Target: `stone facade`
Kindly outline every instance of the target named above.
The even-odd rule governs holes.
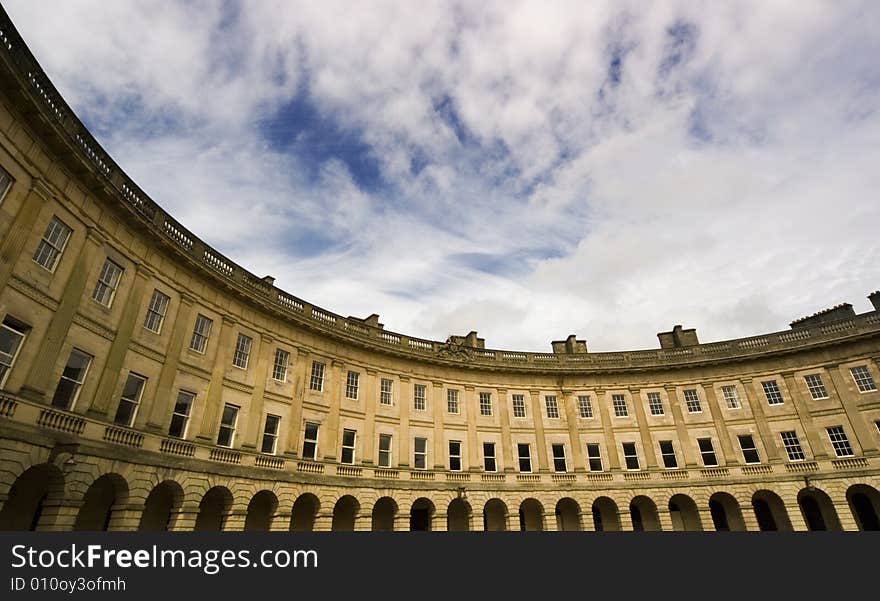
[[[642,530],[877,529],[880,510],[880,309],[858,315],[849,310],[793,322],[792,330],[702,345],[693,329],[661,333],[657,350],[593,353],[575,335],[553,343],[551,354],[488,349],[475,332],[438,342],[386,331],[376,315],[361,319],[336,315],[275,288],[272,278],[254,276],[206,245],[148,198],[101,149],[52,86],[6,17],[0,13],[0,310],[3,348],[0,382],[0,528],[52,530],[88,529],[455,530]]]

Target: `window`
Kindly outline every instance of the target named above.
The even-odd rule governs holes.
[[[547,416],[549,418],[559,418],[559,414],[557,400],[556,396],[552,395],[545,396],[545,401]]]
[[[73,349],[70,355],[54,394],[52,401],[52,406],[67,410],[71,410],[75,403],[82,385],[92,358],[91,356],[77,349]]]
[[[2,168],[0,168],[0,204],[4,200],[7,193],[10,188],[13,181],[11,175]]]
[[[54,215],[46,229],[32,259],[42,267],[53,273],[70,237],[72,230]],[[0,191],[2,191],[2,182],[0,182]]]
[[[564,444],[552,444],[552,449],[554,465],[554,471],[559,472],[566,472],[567,470]]]
[[[517,446],[518,453],[519,467],[520,472],[531,472],[530,445],[526,443],[519,443]]]
[[[595,443],[589,443],[587,446],[587,454],[590,471],[602,471],[603,469],[599,444]]]
[[[306,421],[304,434],[303,449],[302,455],[304,459],[315,460],[317,451],[319,423],[307,422]]]
[[[279,348],[277,348],[275,352],[273,367],[273,374],[272,376],[274,380],[282,383],[286,381],[287,370],[288,368],[290,356],[289,352]]]
[[[145,383],[147,378],[129,372],[121,397],[114,420],[114,423],[129,427],[132,426],[136,415]]]
[[[593,418],[593,413],[591,404],[591,400],[589,395],[581,395],[577,397],[578,401],[578,406],[579,416],[582,418]]]
[[[0,326],[0,388],[5,387],[6,380],[13,366],[21,347],[26,334],[26,328],[14,323],[7,318]]]
[[[702,438],[697,440],[704,466],[718,466],[711,438]]]
[[[664,441],[659,441],[660,450],[664,465],[665,468],[673,469],[678,467],[672,440],[666,440]]]
[[[357,400],[358,396],[359,378],[359,372],[351,371],[347,371],[346,388],[346,398],[354,400]]]
[[[246,369],[248,365],[250,351],[252,343],[252,339],[244,334],[239,333],[233,357],[233,366],[243,369]]]
[[[795,431],[785,431],[781,433],[782,441],[790,461],[801,461],[805,459],[805,455],[801,446],[797,435]]]
[[[804,378],[810,393],[814,400],[826,399],[828,398],[828,394],[821,377],[819,374],[810,374]]]
[[[525,404],[524,399],[524,395],[520,394],[514,394],[512,396],[513,414],[515,418],[525,418],[526,416]]]
[[[204,353],[206,349],[208,340],[212,326],[212,320],[199,313],[196,319],[190,346],[190,349],[200,353]]]
[[[769,405],[782,404],[783,402],[783,397],[776,381],[774,380],[770,380],[768,381],[762,381],[761,384]]]
[[[615,417],[624,417],[628,416],[628,410],[626,402],[625,396],[621,394],[613,394],[612,397],[612,401]]]
[[[108,258],[104,264],[92,295],[92,299],[101,304],[109,308],[112,304],[123,270],[120,266],[115,263]]]
[[[325,364],[316,361],[312,362],[309,386],[310,390],[318,391],[322,391],[323,387],[323,381]]]
[[[233,447],[234,438],[238,415],[239,407],[228,403],[224,405],[217,441],[217,446]]]
[[[746,464],[760,463],[759,455],[753,439],[752,435],[739,435],[738,438],[741,450],[742,450],[744,460]]]
[[[876,391],[877,387],[867,367],[868,366],[857,366],[850,369],[853,378],[860,392],[865,392]]]
[[[484,471],[489,472],[493,472],[497,471],[495,452],[495,443],[488,442],[483,444],[484,464]]]
[[[426,386],[421,384],[414,384],[414,409],[420,411],[426,411]]]
[[[379,452],[378,463],[379,467],[390,467],[391,463],[391,453],[392,435],[388,434],[379,434]]]
[[[414,438],[414,469],[426,469],[427,465],[427,438]]]
[[[356,431],[348,429],[343,429],[341,456],[340,461],[344,464],[354,464],[355,449]]]
[[[837,456],[840,457],[852,456],[854,454],[843,427],[838,425],[826,428],[830,440]]]
[[[479,395],[480,415],[485,416],[492,416],[492,408],[491,393],[487,392],[480,392]]]
[[[447,390],[447,405],[448,413],[453,414],[459,414],[459,399],[458,390]]]
[[[737,409],[741,408],[741,404],[738,395],[736,386],[723,386],[721,389],[724,400],[728,409]]]
[[[661,396],[659,392],[648,392],[647,395],[650,413],[656,416],[664,415],[664,410]]]
[[[261,452],[267,454],[275,454],[276,450],[279,428],[281,417],[276,415],[268,414],[265,421],[263,436],[261,446]]]
[[[452,471],[461,471],[461,441],[449,441],[449,469]]]
[[[143,327],[155,333],[160,333],[163,321],[166,313],[170,298],[166,295],[157,290],[154,290],[148,306]]]
[[[631,442],[624,442],[622,445],[626,468],[628,470],[640,470],[639,461],[635,443]]]
[[[697,391],[694,389],[688,389],[684,391],[684,396],[686,404],[687,409],[689,413],[698,413],[702,412],[700,400]]]
[[[173,411],[169,428],[169,436],[177,438],[185,438],[191,410],[195,394],[184,390],[179,390],[177,399]]]
[[[392,405],[392,398],[393,380],[389,379],[382,378],[380,382],[380,404],[387,405]]]

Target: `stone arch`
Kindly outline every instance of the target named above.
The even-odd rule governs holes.
[[[412,503],[410,511],[410,531],[431,531],[433,518],[435,512],[435,508],[434,504],[431,500],[421,496]]]
[[[470,504],[464,498],[453,498],[450,502],[447,508],[447,531],[471,531],[471,523],[472,510]]]
[[[104,531],[109,529],[114,513],[128,502],[129,490],[128,484],[124,477],[116,473],[108,473],[99,477],[90,485],[85,494],[73,530]]]
[[[680,531],[702,531],[703,529],[697,506],[694,500],[687,495],[680,493],[672,496],[669,501],[668,506],[672,523],[673,530]]]
[[[278,499],[275,493],[272,491],[264,489],[256,493],[251,499],[248,505],[244,528],[245,531],[270,531],[278,506]]]
[[[373,505],[371,531],[393,531],[395,519],[399,509],[396,501],[390,497],[386,496],[377,500]]]
[[[784,503],[779,495],[772,491],[763,489],[754,492],[752,496],[752,506],[760,531],[792,531],[793,529],[786,509]]]
[[[810,531],[822,531],[826,530],[841,531],[842,527],[833,504],[829,496],[822,490],[813,486],[809,486],[799,491],[797,498],[805,523]]]
[[[846,497],[851,511],[858,527],[863,531],[875,531],[880,530],[880,492],[875,488],[866,484],[856,484],[849,487],[846,492]]]
[[[658,510],[654,501],[645,495],[640,495],[633,498],[630,503],[630,511],[631,519],[634,531],[660,531],[661,529]]]
[[[592,515],[594,523],[594,529],[597,531],[620,531],[621,529],[618,506],[611,498],[603,496],[594,500],[592,507]]]
[[[51,528],[54,517],[43,510],[50,504],[57,504],[63,500],[65,484],[64,476],[56,464],[44,463],[29,467],[14,480],[7,499],[0,510],[0,530],[26,531]]]
[[[331,529],[333,531],[354,531],[357,517],[360,510],[360,504],[354,496],[350,495],[344,495],[338,499],[334,506]]]
[[[716,531],[746,531],[745,523],[739,503],[735,497],[728,493],[719,491],[713,494],[709,499],[708,503],[711,517]]]
[[[166,480],[153,487],[146,499],[138,530],[145,531],[167,531],[172,527],[184,499],[184,491],[180,484],[173,480]]]
[[[233,503],[233,496],[229,489],[224,486],[214,486],[207,491],[202,498],[199,506],[199,510],[194,527],[194,531],[222,531],[224,527]]]
[[[507,505],[501,499],[493,498],[487,501],[484,506],[484,514],[483,518],[485,531],[507,531],[508,514],[509,514]]]
[[[541,503],[536,498],[526,498],[521,503],[519,509],[520,531],[540,531],[544,530],[544,509]]]
[[[555,514],[558,531],[582,531],[581,514],[581,509],[577,501],[569,497],[563,497],[556,503],[555,510]]]
[[[308,492],[304,492],[297,497],[292,507],[290,523],[290,531],[313,531],[316,517],[321,506],[320,500],[313,494]]]

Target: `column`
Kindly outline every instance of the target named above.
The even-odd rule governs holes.
[[[740,509],[743,519],[746,531],[753,532],[757,532],[761,530],[754,512],[751,502],[750,502],[745,505],[740,504]]]
[[[274,340],[269,334],[259,333],[255,351],[252,355],[256,358],[253,388],[250,403],[247,431],[242,447],[249,449],[259,449],[261,429],[263,421],[263,414],[264,396],[270,361],[274,361]]]
[[[445,465],[443,461],[445,455],[444,450],[444,438],[443,434],[444,426],[444,416],[446,409],[446,400],[443,395],[444,391],[442,382],[433,382],[432,393],[432,403],[434,410],[434,431],[433,435],[434,441],[434,469],[441,471],[445,470]]]
[[[36,226],[36,221],[44,205],[51,197],[51,191],[41,179],[32,179],[31,188],[23,200],[8,229],[2,233],[2,240],[0,240],[0,289],[5,289],[11,276],[14,267],[29,237],[34,233]]]
[[[860,531],[859,526],[848,503],[845,492],[842,494],[829,494],[833,507],[837,515],[843,531]]]
[[[561,390],[561,399],[564,407],[569,433],[573,467],[575,472],[585,472],[586,470],[582,446],[580,442],[578,424],[578,412],[575,403],[572,391]]]
[[[330,461],[335,462],[337,459],[337,449],[339,442],[340,409],[342,392],[340,384],[343,364],[339,361],[335,360],[331,360],[329,378],[329,382],[326,382],[326,393],[329,398],[329,410],[324,433],[323,440],[325,452],[323,456],[325,461]]]
[[[501,431],[501,440],[502,462],[504,472],[514,472],[515,470],[512,449],[510,422],[510,412],[506,389],[497,389],[499,416]]]
[[[140,265],[136,265],[134,280],[129,290],[117,328],[107,356],[95,394],[86,412],[91,417],[102,420],[106,420],[113,401],[113,394],[122,371],[129,344],[139,316],[147,283],[153,276],[152,271]],[[117,298],[117,302],[122,301],[121,297]]]
[[[660,524],[661,531],[674,531],[674,527],[672,522],[671,515],[669,511],[667,506],[657,506],[658,519]]]
[[[529,392],[531,399],[532,413],[537,447],[536,450],[539,472],[545,472],[549,471],[546,441],[544,432],[543,421],[543,409],[541,405],[540,391],[536,390],[530,390]]]
[[[173,385],[176,377],[183,345],[189,331],[191,313],[194,300],[187,295],[181,294],[174,321],[169,326],[173,328],[170,341],[166,351],[150,413],[146,427],[151,430],[164,432],[170,421],[170,404],[173,399]]]
[[[599,410],[603,431],[608,453],[609,470],[618,470],[620,467],[619,455],[617,447],[609,410],[606,401],[606,394],[604,390],[596,388],[595,392],[597,405]]]
[[[861,449],[863,454],[870,455],[876,454],[878,449],[873,436],[864,417],[859,411],[856,404],[859,394],[856,390],[854,384],[848,385],[853,380],[843,375],[841,366],[827,366],[831,381],[827,385],[832,396],[836,395],[845,411],[853,432]]]
[[[362,438],[363,451],[362,462],[366,465],[372,465],[374,461],[375,416],[378,391],[377,380],[377,372],[374,370],[366,370],[367,379],[364,393],[365,413],[363,439]]]
[[[793,530],[799,532],[803,532],[809,530],[805,521],[799,504],[796,499],[790,501],[784,498],[783,504]]]
[[[218,425],[222,401],[223,382],[227,367],[230,363],[233,350],[233,333],[237,322],[225,314],[222,318],[218,344],[216,352],[214,365],[205,400],[205,408],[199,433],[196,438],[209,443],[213,440]]]
[[[692,451],[691,442],[681,409],[680,403],[677,394],[677,389],[673,386],[666,386],[666,390],[675,425],[680,448],[685,462],[685,467],[690,468],[697,467]]]
[[[720,442],[722,454],[724,458],[725,465],[735,466],[740,463],[735,450],[732,444],[731,435],[724,422],[723,416],[717,398],[713,384],[710,382],[702,383],[702,387],[705,393],[707,405],[711,413],[716,432]]]
[[[625,532],[633,531],[632,516],[631,518],[630,508],[628,504],[624,504],[619,506],[618,514],[620,526],[621,531],[627,531]]]
[[[766,419],[760,399],[750,394],[750,389],[752,385],[752,378],[743,378],[741,381],[743,390],[746,397],[743,401],[749,406],[760,437],[762,441],[769,462],[776,461],[779,457],[778,450]]]
[[[400,404],[399,409],[400,423],[398,431],[398,436],[399,440],[396,442],[398,450],[398,465],[405,468],[410,466],[409,457],[409,445],[410,435],[409,420],[410,410],[414,399],[413,386],[409,377],[400,376]],[[396,443],[392,440],[392,446]]]
[[[464,397],[464,402],[466,407],[467,429],[467,454],[468,456],[467,469],[471,471],[480,471],[481,467],[479,453],[477,447],[477,403],[475,397],[475,388],[472,386],[465,386]]]
[[[298,457],[300,452],[299,439],[302,428],[302,417],[306,380],[310,363],[310,354],[307,349],[298,347],[296,352],[294,374],[294,389],[291,407],[291,418],[289,423],[286,449],[285,454],[292,457]]]
[[[813,454],[814,459],[824,459],[828,456],[817,429],[808,408],[801,398],[797,383],[792,372],[787,372],[782,374],[785,383],[799,418],[804,428],[805,433]]]
[[[656,454],[653,445],[648,426],[647,418],[639,388],[634,388],[629,390],[633,401],[636,418],[639,428],[643,451],[645,455],[646,467],[649,470],[657,468],[657,463]]]
[[[51,375],[63,344],[67,336],[74,315],[86,291],[87,278],[91,267],[97,260],[103,241],[95,229],[89,228],[84,242],[64,290],[57,310],[53,316],[42,340],[40,346],[21,391],[22,396],[38,402],[45,402]]]

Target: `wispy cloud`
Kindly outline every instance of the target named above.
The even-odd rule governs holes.
[[[871,2],[736,2],[708,5],[689,2],[419,2],[104,2],[80,0],[52,4],[6,0],[7,9],[55,84],[114,157],[152,197],[205,240],[258,274],[272,273],[281,287],[340,314],[380,313],[387,328],[433,339],[477,329],[490,346],[546,351],[549,341],[576,332],[598,350],[655,347],[655,333],[681,321],[709,341],[784,328],[793,318],[848,299],[865,309],[864,294],[880,285],[878,262],[880,98],[880,7]]]

